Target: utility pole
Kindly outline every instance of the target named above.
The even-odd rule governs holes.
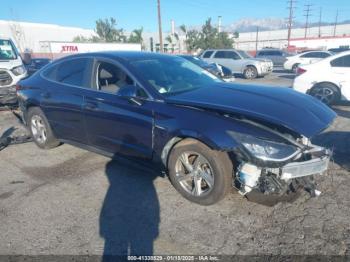
[[[336,32],[338,21],[339,10],[337,8],[336,14],[334,26],[334,29],[333,36],[336,36]]]
[[[304,12],[305,12],[304,16],[306,17],[305,26],[305,31],[304,38],[308,37],[307,36],[307,33],[309,25],[309,18],[311,15],[310,16],[311,9],[310,9],[312,5],[311,4],[307,4],[303,6],[305,6]]]
[[[221,26],[222,20],[222,16],[218,16],[218,33],[221,33]]]
[[[257,25],[256,32],[256,49],[255,47],[256,54],[258,50],[258,46],[259,34],[259,28]]]
[[[289,4],[288,9],[289,9],[288,26],[288,44],[287,48],[289,48],[290,44],[291,35],[292,25],[293,27],[294,11],[296,1],[294,0],[288,0],[287,4],[288,3]]]
[[[320,7],[319,20],[319,30],[318,34],[319,38],[321,37],[321,33],[322,19],[322,7]]]
[[[161,13],[160,0],[157,0],[158,12],[158,19],[159,35],[159,40],[160,48],[160,52],[163,52],[164,51],[163,47],[163,43],[162,28]]]

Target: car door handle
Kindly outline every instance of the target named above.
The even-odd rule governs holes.
[[[90,110],[94,110],[98,107],[97,103],[91,102],[86,102],[84,107],[86,107],[84,108]]]

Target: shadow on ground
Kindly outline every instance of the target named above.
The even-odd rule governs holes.
[[[294,79],[295,77],[295,75],[293,74],[289,74],[287,75],[281,75],[277,77],[281,78],[290,79]]]
[[[160,210],[157,194],[153,182],[160,174],[144,166],[122,160],[114,160],[107,163],[105,171],[110,184],[104,201],[100,216],[100,234],[105,240],[104,253],[104,257],[103,261],[115,261],[117,255],[153,255],[153,243],[159,234]]]

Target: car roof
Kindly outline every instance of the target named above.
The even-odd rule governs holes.
[[[148,59],[166,57],[175,57],[174,55],[170,55],[161,53],[148,52],[142,51],[101,51],[97,52],[93,52],[77,54],[66,56],[60,59],[56,60],[56,61],[61,60],[61,61],[67,59],[83,57],[99,57],[112,59],[127,61],[135,61],[137,60]]]

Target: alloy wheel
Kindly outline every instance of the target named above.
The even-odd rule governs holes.
[[[196,152],[183,152],[179,157],[176,162],[175,168],[176,176],[176,180],[186,192],[196,197],[205,195],[209,193],[213,189],[214,183],[214,175],[213,170],[210,165],[208,160],[203,156]]]
[[[334,95],[335,95],[333,90],[329,88],[325,87],[323,87],[315,90],[314,97],[315,97],[324,103],[328,105],[331,104],[334,99]]]
[[[47,132],[46,127],[42,118],[38,115],[34,115],[31,119],[31,132],[32,130],[33,137],[38,143],[42,144],[46,142],[47,138]]]

